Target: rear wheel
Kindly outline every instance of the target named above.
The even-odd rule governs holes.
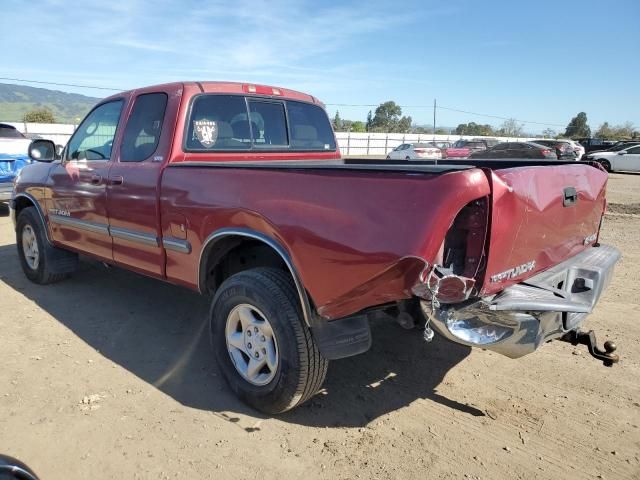
[[[411,159],[408,155],[407,157],[406,155],[405,160],[410,160]]]
[[[16,240],[21,266],[28,279],[37,284],[46,284],[59,281],[67,277],[70,272],[74,270],[77,264],[77,254],[53,247],[47,240],[43,224],[34,206],[28,207],[21,211],[18,217],[16,227]]]
[[[213,300],[210,315],[211,341],[218,364],[229,386],[241,400],[260,411],[270,414],[281,413],[297,406],[312,397],[321,387],[327,373],[328,361],[321,356],[309,329],[303,322],[297,292],[289,276],[283,271],[267,268],[258,268],[234,274],[221,285]]]
[[[597,160],[605,169],[607,172],[611,172],[611,165],[609,161],[605,159],[601,159]]]

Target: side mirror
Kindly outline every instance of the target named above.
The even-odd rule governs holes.
[[[56,160],[57,157],[56,152],[56,145],[51,140],[38,139],[31,142],[28,149],[28,154],[31,159],[36,161],[45,162],[50,162]]]

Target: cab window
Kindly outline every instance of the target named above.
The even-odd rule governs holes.
[[[66,159],[71,160],[110,160],[113,142],[123,106],[123,100],[115,100],[96,107],[82,122],[70,140],[67,151]]]
[[[186,126],[185,151],[261,150],[268,149],[283,151],[302,151],[335,150],[336,146],[334,134],[325,111],[320,106],[294,101],[233,95],[204,94],[196,97],[193,101],[190,117]]]
[[[120,161],[125,162],[136,162],[143,161],[150,157],[155,151],[159,143],[168,98],[165,93],[150,93],[139,95],[136,99],[124,133],[120,155]]]

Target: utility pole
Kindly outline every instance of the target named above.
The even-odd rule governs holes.
[[[436,100],[434,97],[433,114],[433,138],[435,142],[436,121],[436,111],[437,103],[436,105]]]
[[[433,141],[435,142],[436,122],[436,100],[434,97],[433,116]],[[435,163],[437,166],[437,160],[436,158]]]

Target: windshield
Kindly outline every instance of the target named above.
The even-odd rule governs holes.
[[[610,148],[606,150],[608,151],[612,151],[614,152],[623,150],[637,144],[631,143],[619,143]]]
[[[0,138],[15,138],[22,139],[26,138],[25,136],[14,127],[9,125],[0,125]]]

